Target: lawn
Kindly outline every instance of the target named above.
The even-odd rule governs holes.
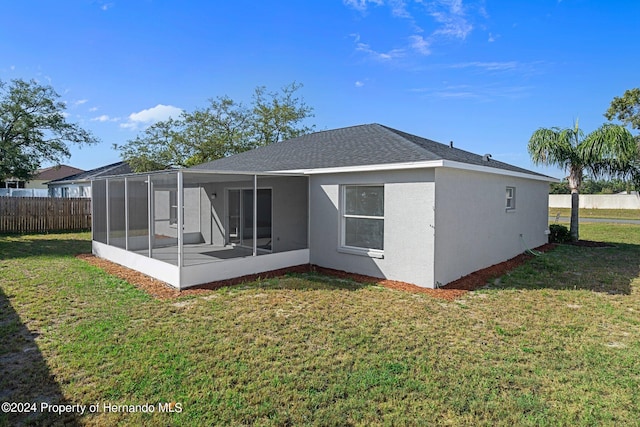
[[[20,416],[0,413],[0,424],[137,425],[553,425],[637,425],[640,415],[640,251],[640,225],[583,224],[582,238],[614,242],[614,248],[561,247],[534,259],[484,288],[454,302],[309,274],[259,281],[213,291],[205,295],[159,301],[73,256],[89,250],[88,234],[0,236],[0,402],[55,403],[99,406],[96,413],[58,415],[38,412]],[[165,403],[175,404],[173,413],[161,412]],[[152,405],[154,413],[124,411],[148,409]]]
[[[640,211],[632,209],[579,209],[579,217],[582,218],[607,219],[631,219],[640,220]],[[556,217],[559,213],[561,217],[569,218],[571,214],[571,208],[549,208],[549,217]]]

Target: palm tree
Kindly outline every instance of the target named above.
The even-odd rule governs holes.
[[[638,159],[637,145],[631,133],[625,128],[619,125],[605,124],[585,137],[576,120],[573,128],[541,128],[535,131],[528,142],[528,150],[534,163],[538,164],[558,166],[568,173],[568,181],[571,192],[571,214],[570,233],[573,241],[577,241],[579,237],[579,227],[578,223],[579,209],[579,192],[583,179],[585,170],[595,177],[605,175],[616,176],[625,174],[629,169],[629,165]]]

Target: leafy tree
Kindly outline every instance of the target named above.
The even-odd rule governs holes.
[[[295,97],[295,92],[303,86],[294,82],[281,89],[281,93],[273,92],[268,94],[264,86],[256,88],[253,97],[253,122],[255,145],[260,146],[267,145],[297,137],[312,132],[314,127],[303,126],[302,123],[307,117],[311,117],[313,109],[306,105],[302,99]]]
[[[570,194],[570,189],[568,183],[564,178],[561,182],[557,183],[551,183],[550,186],[549,190],[549,194]]]
[[[182,125],[181,121],[170,118],[167,120],[157,122],[145,129],[142,135],[138,135],[135,139],[122,146],[114,145],[114,147],[120,150],[121,157],[128,162],[132,169],[138,172],[164,169],[175,162],[183,163],[186,156],[177,142],[177,135],[179,135]]]
[[[617,119],[626,125],[630,126],[634,129],[640,130],[640,88],[636,88],[625,91],[622,97],[614,97],[609,108],[605,114],[605,117],[609,120]]]
[[[70,157],[69,143],[81,145],[97,143],[97,139],[88,132],[77,125],[67,122],[64,112],[66,108],[65,103],[56,100],[60,97],[51,86],[44,86],[33,80],[27,81],[17,79],[8,84],[0,80],[0,182],[9,178],[28,180],[32,178],[43,162],[47,161],[59,164],[64,159]]]
[[[197,109],[192,112],[183,112],[179,118],[156,123],[144,131],[141,135],[121,146],[114,145],[120,152],[123,159],[128,161],[134,170],[138,172],[161,169],[169,167],[187,167],[214,160],[264,145],[275,143],[311,132],[314,128],[302,124],[306,119],[313,116],[312,111],[295,93],[303,86],[295,82],[282,88],[280,92],[267,92],[266,87],[256,87],[251,106],[247,107],[226,96],[211,99],[206,107]]]
[[[579,237],[578,217],[579,213],[579,194],[583,181],[585,169],[595,176],[606,175],[613,176],[627,169],[629,164],[637,158],[637,147],[633,137],[627,129],[621,126],[610,124],[605,124],[585,137],[577,122],[572,128],[540,128],[533,133],[528,144],[528,150],[535,164],[554,165],[560,167],[569,173],[568,182],[572,197],[570,230],[572,240],[577,241]]]
[[[605,115],[608,120],[616,119],[633,129],[640,130],[640,88],[635,88],[625,91],[622,97],[614,97]],[[636,141],[638,150],[637,153],[636,161],[629,164],[627,168],[624,172],[625,176],[630,176],[637,190],[640,190],[640,135],[636,135]]]
[[[582,186],[580,190],[580,194],[613,194],[631,190],[632,188],[631,184],[623,179],[618,178],[608,179],[598,179],[596,180],[588,177],[583,180]],[[564,179],[558,183],[551,183],[550,186],[549,194],[572,194],[566,179]]]
[[[178,138],[181,144],[186,147],[191,156],[181,165],[190,166],[211,161],[253,148],[251,141],[251,124],[252,118],[249,109],[227,97],[225,96],[209,100],[209,105],[203,109],[198,109],[191,113],[183,114],[184,127]]]

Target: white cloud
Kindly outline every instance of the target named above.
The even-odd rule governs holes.
[[[84,104],[88,102],[88,100],[86,99],[82,99],[80,100],[74,101],[73,104],[75,106],[79,106]]]
[[[430,48],[430,42],[426,40],[420,35],[413,35],[408,38],[411,40],[411,47],[418,52],[423,55],[428,55],[431,53]]]
[[[373,4],[379,6],[384,4],[383,0],[343,0],[343,3],[348,6],[361,12],[366,11],[369,4]]]
[[[407,21],[407,31],[409,35],[405,36],[405,42],[398,41],[399,48],[385,53],[378,51],[369,44],[361,43],[359,34],[355,41],[357,51],[364,52],[376,59],[388,61],[405,55],[406,51],[410,50],[421,55],[429,55],[435,43],[441,38],[451,38],[465,40],[474,29],[472,17],[489,18],[482,2],[478,2],[467,4],[460,0],[342,0],[345,5],[366,14],[370,6],[384,6],[389,8],[391,16]],[[433,28],[427,36],[420,35],[429,27]],[[490,34],[490,41],[494,41],[495,37]],[[473,17],[468,16],[469,11],[473,12]]]
[[[472,62],[453,64],[448,67],[451,68],[478,68],[483,69],[487,71],[508,71],[516,69],[520,67],[519,63],[515,61],[499,62],[482,62],[476,61]]]
[[[430,14],[438,23],[442,24],[442,27],[434,31],[433,35],[443,35],[449,37],[459,38],[464,40],[473,29],[473,25],[469,23],[466,17],[465,10],[461,0],[439,0],[429,3],[428,7]]]
[[[92,112],[94,112],[98,110],[98,107],[92,107],[87,111]]]
[[[364,82],[360,81],[356,81],[355,83],[355,87],[363,87],[365,85]]]
[[[102,115],[97,117],[95,117],[90,121],[94,122],[104,122],[113,121],[113,119],[105,114]]]
[[[364,43],[356,43],[356,50],[367,53],[371,57],[377,60],[382,61],[389,61],[404,56],[404,49],[393,49],[387,52],[379,52],[372,49],[368,44]]]
[[[115,3],[111,2],[107,3],[102,3],[100,7],[102,9],[100,10],[106,11],[111,8],[115,6]]]
[[[440,88],[421,88],[411,90],[414,92],[426,94],[431,97],[436,97],[444,99],[471,99],[483,102],[492,101],[500,99],[520,99],[528,97],[532,88],[527,86],[505,86],[497,84],[486,84],[477,86],[465,85],[450,85]]]
[[[175,106],[159,104],[157,106],[134,113],[131,113],[128,117],[128,121],[120,125],[120,127],[134,130],[139,128],[140,126],[145,127],[159,121],[163,121],[172,118],[178,118],[183,111]]]
[[[392,11],[392,15],[400,18],[412,19],[412,15],[408,12],[406,3],[402,0],[390,0],[389,3]]]

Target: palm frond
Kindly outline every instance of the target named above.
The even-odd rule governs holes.
[[[575,134],[572,129],[563,129],[555,127],[553,128],[541,128],[535,131],[531,137],[528,144],[528,150],[534,164],[553,165],[566,169],[575,160],[576,154],[576,150],[573,141]]]
[[[614,176],[627,175],[633,167],[634,162],[638,161],[638,149],[636,141],[630,132],[624,127],[612,124],[605,124],[588,135],[578,147],[579,152],[592,175],[596,176],[609,175]]]

